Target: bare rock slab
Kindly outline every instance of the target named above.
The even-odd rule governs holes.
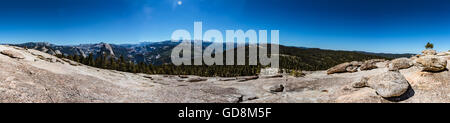
[[[387,102],[382,98],[376,94],[375,90],[368,88],[362,88],[362,89],[350,94],[341,96],[337,98],[335,102],[338,103],[380,103]]]
[[[2,54],[8,56],[12,58],[20,59],[24,59],[25,57],[20,53],[10,50],[4,50],[0,52]]]

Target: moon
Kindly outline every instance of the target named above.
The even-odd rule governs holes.
[[[182,1],[181,0],[177,2],[178,5],[182,5]]]

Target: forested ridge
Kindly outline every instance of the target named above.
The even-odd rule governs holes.
[[[161,65],[153,65],[142,62],[136,63],[122,56],[118,57],[120,58],[110,57],[107,55],[100,55],[100,57],[95,57],[91,52],[87,57],[83,57],[80,55],[55,55],[61,58],[65,58],[90,66],[99,68],[115,70],[136,73],[158,74],[177,75],[186,75],[211,76],[229,77],[240,76],[258,75],[261,69],[265,67],[261,65],[213,65],[209,66],[205,65],[184,65],[176,66],[170,63],[166,63]],[[362,61],[370,59],[389,59],[384,57],[372,55],[368,55],[356,52],[346,51],[338,51],[309,48],[305,48],[289,47],[280,45],[280,68],[286,72],[295,71],[307,71],[324,70],[341,63],[352,61]],[[246,55],[248,64],[248,46],[246,46],[247,53]]]

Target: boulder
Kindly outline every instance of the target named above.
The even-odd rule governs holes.
[[[367,84],[369,78],[365,77],[362,77],[361,79],[357,81],[352,83],[352,87],[355,88],[360,88],[367,87],[368,86],[368,82]]]
[[[386,60],[382,59],[373,59],[365,61],[362,65],[361,64],[360,70],[369,70],[378,68],[376,64],[379,62],[383,62]]]
[[[395,59],[390,62],[388,66],[390,71],[397,71],[397,70],[410,68],[413,64],[413,61],[407,58],[397,58],[399,59]]]
[[[354,61],[352,62],[348,62],[340,64],[331,68],[327,70],[327,74],[339,73],[350,72],[357,72],[360,65],[361,67],[362,63],[363,62]]]
[[[422,54],[425,55],[435,55],[438,53],[436,51],[431,49],[429,49],[422,51]]]
[[[24,59],[25,57],[20,53],[10,50],[4,50],[0,52],[2,54],[8,56],[12,58],[20,59]]]
[[[397,71],[389,71],[381,74],[369,77],[367,81],[367,85],[371,88],[375,90],[381,96],[385,98],[402,96],[400,95],[404,94],[407,91],[409,87],[409,83],[408,82],[402,74]]]
[[[417,59],[416,60],[417,63],[421,65],[422,68],[423,66],[423,71],[434,72],[439,72],[445,70],[447,66],[447,60],[443,58],[441,58],[437,56],[427,55],[429,56],[424,56]]]
[[[338,65],[337,65],[327,70],[327,74],[340,73],[347,72],[347,67],[351,65],[350,63],[343,63]]]

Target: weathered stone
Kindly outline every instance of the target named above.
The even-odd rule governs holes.
[[[389,71],[384,73],[370,77],[369,78],[367,82],[368,86],[371,88],[375,89],[380,96],[387,98],[392,97],[396,97],[401,95],[406,92],[409,87],[409,83],[408,82],[403,75],[396,71]]]
[[[389,65],[389,70],[392,71],[396,71],[402,69],[406,69],[412,66],[413,64],[412,60],[411,60],[407,58],[400,58],[392,60],[390,64]]]
[[[429,49],[422,51],[422,54],[425,55],[436,55],[437,54],[435,50]]]
[[[340,64],[331,68],[327,70],[327,74],[340,73],[347,72],[347,67],[351,65],[350,63],[344,63]]]
[[[371,63],[365,62],[360,68],[360,70],[369,70],[378,68],[375,63]]]
[[[327,70],[327,74],[339,73],[350,72],[356,72],[358,71],[358,67],[362,65],[362,62],[354,61],[353,62],[349,62],[340,64]]]
[[[368,86],[368,82],[367,84],[369,78],[365,77],[362,77],[360,80],[356,81],[353,83],[352,82],[352,87],[357,88],[367,87]]]
[[[423,71],[436,72],[442,71],[446,69],[447,65],[447,60],[443,58],[437,57],[439,56],[435,56],[427,55],[429,56],[424,56],[417,59],[416,58],[416,62],[420,64],[423,68]]]
[[[376,63],[380,62],[384,62],[386,60],[382,59],[370,59],[372,60],[368,60],[363,63],[360,68],[360,70],[369,70],[378,68],[376,64]]]

